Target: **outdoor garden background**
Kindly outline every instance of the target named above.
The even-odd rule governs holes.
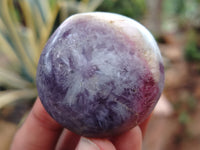
[[[143,145],[143,150],[196,150],[200,149],[200,0],[0,0],[0,150],[8,150],[13,136],[20,125],[26,117],[37,96],[37,92],[35,82],[36,69],[38,60],[45,43],[50,35],[61,22],[69,16],[73,14],[82,12],[101,11],[114,12],[122,14],[137,20],[147,27],[152,33],[156,39],[162,53],[165,67],[165,86],[163,94],[157,106],[154,111],[148,126]]]

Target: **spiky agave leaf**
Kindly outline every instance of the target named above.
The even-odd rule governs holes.
[[[18,100],[26,100],[35,98],[36,93],[37,95],[37,91],[34,87],[33,89],[27,89],[13,90],[9,90],[1,92],[0,93],[0,109],[2,108],[6,105],[10,103],[14,102]]]
[[[18,0],[4,0],[0,2],[1,7],[0,11],[0,53],[1,61],[6,63],[0,63],[0,87],[4,87],[8,90],[0,92],[0,108],[1,108],[8,104],[17,100],[26,99],[31,99],[37,96],[36,88],[34,83],[37,63],[42,49],[50,34],[57,15],[58,14],[59,6],[55,0]]]
[[[19,31],[15,29],[18,27],[18,24],[14,23],[14,21],[13,21],[8,8],[8,1],[6,0],[2,1],[0,1],[0,4],[2,8],[0,9],[1,17],[1,18],[6,26],[7,30],[7,34],[5,35],[10,43],[14,49],[13,49],[18,57],[20,58],[21,64],[25,67],[27,72],[30,76],[35,73],[35,69],[32,63],[28,57],[24,49],[22,42],[20,41],[19,32]]]
[[[18,74],[12,71],[1,68],[0,69],[0,84],[8,87],[19,89],[31,88],[34,86],[31,83],[25,80]]]

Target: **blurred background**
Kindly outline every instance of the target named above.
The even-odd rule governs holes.
[[[119,13],[135,19],[147,27],[152,33],[157,41],[164,59],[165,71],[166,78],[165,83],[165,88],[159,102],[154,111],[147,130],[143,146],[143,150],[196,150],[200,149],[200,0],[0,0],[0,150],[8,150],[13,136],[21,123],[25,119],[37,96],[37,92],[35,82],[36,69],[38,60],[45,43],[51,34],[61,22],[69,16],[76,13],[92,11],[103,11]]]

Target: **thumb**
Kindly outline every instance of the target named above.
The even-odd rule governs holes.
[[[93,139],[89,138],[81,137],[79,142],[75,150],[116,150],[116,148],[114,146],[109,140],[105,139]]]

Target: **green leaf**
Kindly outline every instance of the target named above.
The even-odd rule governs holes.
[[[0,69],[0,84],[6,86],[14,88],[28,88],[32,86],[32,84],[25,80],[20,76],[14,72],[1,68]]]
[[[21,90],[13,90],[2,92],[0,92],[0,109],[9,104],[10,103],[12,103],[18,100],[24,100],[36,98],[37,94],[37,90],[35,89],[25,89]]]

